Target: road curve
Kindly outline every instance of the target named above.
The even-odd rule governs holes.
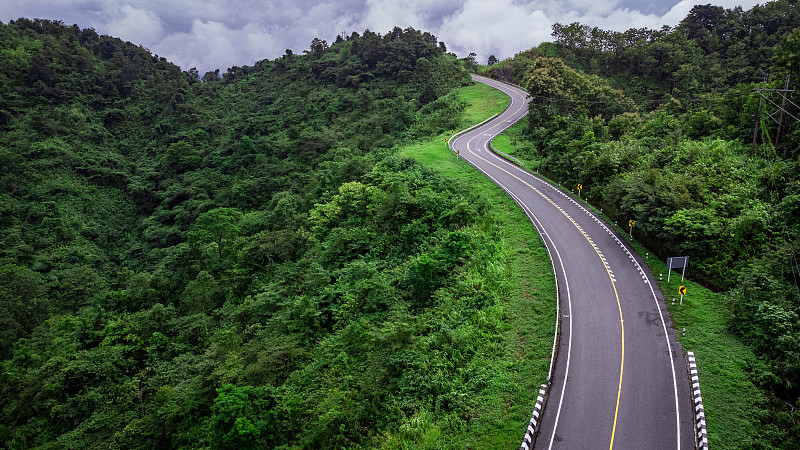
[[[451,148],[513,197],[533,222],[550,252],[559,287],[561,329],[557,362],[551,374],[549,396],[543,414],[535,448],[546,449],[694,449],[694,424],[684,356],[676,340],[663,299],[644,263],[633,252],[624,235],[618,234],[580,201],[556,186],[495,155],[487,148],[490,140],[527,114],[527,100],[524,90],[488,78],[473,76],[474,80],[498,89],[510,96],[510,106],[494,119],[451,140]]]

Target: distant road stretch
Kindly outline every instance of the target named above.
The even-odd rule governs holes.
[[[489,141],[528,113],[526,91],[485,77],[473,76],[475,81],[489,85],[509,95],[511,102],[505,112],[479,127],[454,138],[450,145],[467,161],[495,182],[517,201],[536,227],[550,251],[559,285],[561,332],[558,355],[536,445],[539,449],[694,449],[694,426],[690,391],[683,352],[677,343],[663,299],[652,283],[652,276],[643,261],[637,259],[626,240],[627,236],[616,233],[581,201],[567,194],[573,186],[562,189],[497,156],[488,149]],[[583,186],[590,186],[593,180],[582,180]]]

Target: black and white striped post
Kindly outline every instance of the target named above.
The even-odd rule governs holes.
[[[530,450],[532,447],[538,425],[540,424],[540,417],[543,405],[545,394],[548,386],[544,384],[541,386],[533,412],[521,446],[521,450]]]
[[[708,442],[705,415],[702,399],[696,362],[694,353],[690,351],[687,354],[689,367],[689,371],[692,384],[692,394],[695,411],[696,435],[696,448],[703,450],[708,449]]]

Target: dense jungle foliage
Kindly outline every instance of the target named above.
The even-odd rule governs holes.
[[[696,5],[679,25],[658,30],[632,29],[625,32],[606,31],[577,23],[553,26],[553,41],[486,68],[487,75],[523,85],[531,94],[529,123],[517,135],[517,153],[543,173],[567,185],[582,184],[587,198],[621,223],[636,219],[633,235],[663,257],[690,255],[689,276],[727,294],[731,314],[729,327],[762,358],[758,367],[751,368],[755,382],[772,396],[774,415],[764,419],[763,438],[757,446],[800,447],[800,232],[800,101],[796,93],[766,92],[763,102],[755,89],[783,89],[789,75],[789,89],[797,88],[800,77],[800,14],[794,0],[779,0],[745,10]]]
[[[483,198],[390,150],[396,144],[459,127],[464,104],[451,90],[471,82],[459,61],[428,33],[396,28],[384,36],[368,31],[329,43],[316,38],[307,51],[220,72],[185,71],[141,47],[60,22],[21,19],[0,26],[0,390],[0,446],[4,448],[144,448],[395,447],[433,439],[442,446],[479,416],[484,389],[515,389],[491,365],[504,324],[503,310],[492,306],[508,289],[507,269]]]

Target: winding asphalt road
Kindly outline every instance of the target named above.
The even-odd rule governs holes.
[[[502,188],[517,201],[536,227],[548,248],[555,268],[559,291],[561,330],[557,361],[551,375],[551,384],[535,447],[545,449],[693,449],[694,418],[684,356],[676,340],[663,299],[643,261],[638,261],[624,235],[617,233],[580,201],[560,188],[497,156],[488,149],[489,141],[528,113],[526,94],[522,89],[475,75],[473,80],[495,87],[510,96],[511,102],[505,112],[488,122],[451,140],[451,148]],[[592,180],[583,180],[584,185],[590,185]]]

